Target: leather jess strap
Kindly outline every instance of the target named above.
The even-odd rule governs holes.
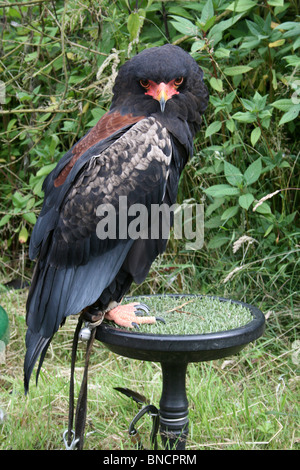
[[[92,327],[90,337],[87,343],[83,376],[76,407],[75,420],[75,431],[73,431],[74,415],[74,377],[76,357],[79,335],[82,328],[83,320],[80,315],[74,335],[72,349],[71,368],[69,394],[69,416],[68,420],[67,443],[68,449],[75,449],[82,450],[84,442],[84,434],[87,410],[87,394],[88,372],[89,361],[96,332],[96,327]]]

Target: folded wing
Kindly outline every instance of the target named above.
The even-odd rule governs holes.
[[[161,250],[160,241],[149,241],[148,249],[144,250],[147,240],[135,240],[129,237],[121,238],[117,237],[101,239],[97,236],[98,208],[107,206],[114,207],[117,227],[119,219],[119,196],[126,197],[128,208],[136,204],[142,204],[150,210],[151,204],[160,204],[168,194],[167,187],[171,166],[172,148],[171,139],[167,130],[152,116],[141,120],[124,132],[119,132],[91,146],[74,162],[68,174],[64,170],[70,163],[72,156],[49,177],[45,184],[45,204],[34,230],[31,243],[31,255],[39,254],[27,303],[27,353],[25,361],[25,381],[27,385],[35,362],[40,354],[44,355],[53,335],[68,315],[76,314],[86,307],[97,301],[101,294],[113,281],[124,263],[133,277],[141,277],[138,273],[139,267],[134,264],[139,257],[143,266],[143,275],[147,274],[153,260]],[[54,184],[63,173],[65,179],[60,186]],[[134,246],[136,246],[136,256],[134,256]]]

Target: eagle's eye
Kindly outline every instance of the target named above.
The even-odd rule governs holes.
[[[141,79],[140,82],[141,86],[146,89],[148,89],[150,87],[150,83],[149,80],[145,79]]]
[[[174,80],[174,84],[177,88],[178,87],[182,84],[184,79],[182,78],[184,77],[179,77]]]

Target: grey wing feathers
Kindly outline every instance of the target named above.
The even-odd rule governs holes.
[[[99,242],[96,233],[96,228],[100,218],[96,215],[99,204],[112,204],[116,209],[116,214],[118,218],[119,196],[126,196],[128,206],[137,203],[142,203],[146,205],[150,203],[160,203],[163,199],[167,182],[168,170],[171,159],[171,147],[170,138],[166,130],[153,118],[147,118],[136,124],[107,149],[98,155],[93,155],[79,175],[66,196],[60,212],[59,220],[53,234],[54,241],[48,251],[48,258],[51,264],[58,266],[66,266],[84,264],[89,261],[90,255],[97,256],[111,248],[118,242],[114,240],[103,240]]]
[[[133,243],[132,239],[122,240],[98,240],[96,233],[97,220],[96,213],[98,205],[109,202],[116,206],[118,197],[122,194],[128,196],[129,205],[138,202],[148,204],[152,202],[159,203],[163,198],[165,192],[168,169],[171,159],[171,146],[169,134],[154,118],[148,118],[137,123],[99,155],[92,155],[80,172],[66,195],[61,207],[56,224],[49,232],[45,231],[45,235],[37,267],[27,305],[27,321],[30,328],[46,337],[52,336],[66,316],[79,313],[82,309],[96,301],[103,290],[116,275]]]

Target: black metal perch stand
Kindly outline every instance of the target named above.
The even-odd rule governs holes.
[[[194,335],[156,335],[123,330],[103,324],[97,328],[96,339],[103,343],[107,348],[116,354],[135,359],[160,363],[162,368],[162,390],[159,413],[160,421],[160,432],[163,445],[165,449],[176,450],[184,450],[188,433],[188,402],[186,392],[186,373],[188,364],[192,362],[200,362],[214,360],[236,354],[248,344],[258,338],[263,334],[265,326],[265,318],[261,311],[252,305],[230,299],[218,298],[222,302],[230,302],[239,304],[250,310],[253,318],[247,325],[231,330],[213,333]]]

